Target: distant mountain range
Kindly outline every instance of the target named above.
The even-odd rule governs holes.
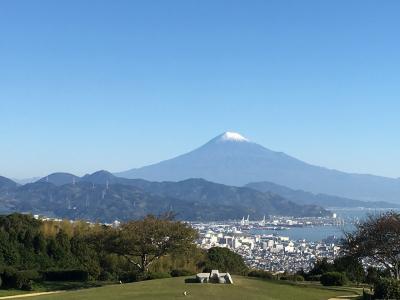
[[[0,176],[0,190],[5,190],[15,188],[17,185],[17,183],[12,180],[2,176]]]
[[[297,204],[307,204],[320,206],[326,208],[335,207],[352,208],[356,207],[373,208],[391,208],[400,207],[400,205],[382,201],[363,201],[324,194],[316,194],[300,190],[295,190],[284,186],[269,182],[259,182],[257,183],[250,183],[244,186],[265,193],[272,193],[280,196]],[[179,193],[183,188],[188,186],[181,183],[191,181],[186,180],[177,185],[176,182],[152,182],[140,179],[129,179],[115,176],[109,172],[105,171],[99,171],[92,174],[88,174],[82,177],[67,173],[54,173],[40,179],[39,182],[49,182],[58,186],[75,182],[84,181],[91,182],[97,184],[118,184],[134,186],[142,189],[147,192],[164,196],[166,195],[170,197],[181,198],[172,192]],[[188,188],[184,196],[187,197],[191,192]],[[197,198],[191,196],[191,200],[197,200]],[[174,190],[177,186],[179,186],[179,190]]]
[[[363,201],[351,199],[335,196],[324,194],[316,194],[308,192],[301,190],[294,190],[284,186],[278,185],[274,183],[268,182],[259,182],[255,183],[250,183],[245,186],[262,192],[270,192],[278,194],[281,196],[298,204],[312,204],[321,206],[325,208],[339,208],[355,208],[359,207],[368,208],[399,208],[400,204],[396,204],[382,201]]]
[[[67,218],[81,218],[93,220],[110,221],[115,219],[124,220],[141,217],[147,214],[157,214],[171,210],[177,213],[180,219],[191,220],[216,220],[237,219],[249,215],[253,218],[260,218],[264,215],[323,216],[330,214],[325,208],[342,207],[394,208],[400,206],[400,180],[370,175],[350,174],[311,165],[279,152],[272,151],[250,141],[237,133],[227,132],[218,136],[196,150],[169,160],[149,166],[120,173],[116,176],[106,171],[100,171],[80,177],[69,173],[53,173],[34,182],[22,185],[0,175],[0,212],[29,212]]]
[[[120,177],[133,178],[141,178],[152,181],[179,181],[189,178],[203,178],[210,181],[229,185],[242,186],[252,182],[262,182],[266,181],[285,186],[295,190],[302,190],[318,194],[325,194],[366,201],[384,201],[396,203],[400,203],[400,180],[372,175],[352,174],[312,165],[299,160],[281,152],[272,151],[258,144],[254,143],[237,133],[227,132],[218,136],[196,150],[162,162],[140,168],[115,174]]]
[[[23,185],[29,183],[31,183],[35,182],[41,178],[39,177],[32,177],[30,178],[21,178],[23,179],[15,178],[11,178],[12,180],[18,184]]]
[[[321,207],[314,205],[300,205],[290,201],[276,194],[260,192],[246,187],[236,187],[213,183],[202,179],[190,179],[179,182],[152,182],[144,180],[119,178],[106,171],[100,171],[90,175],[86,175],[80,178],[71,174],[57,173],[45,177],[36,182],[20,186],[11,186],[0,191],[0,209],[4,212],[20,211],[65,218],[97,220],[109,222],[116,219],[125,220],[139,218],[149,214],[158,214],[170,211],[176,212],[179,219],[190,220],[216,220],[239,219],[250,214],[251,218],[261,219],[265,215],[314,216],[325,216],[331,214]]]

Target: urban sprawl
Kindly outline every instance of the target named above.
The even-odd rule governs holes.
[[[337,226],[343,226],[343,221],[338,219],[335,214],[330,218],[298,218],[298,219],[279,217],[272,217],[268,220],[264,219],[260,221],[250,221],[248,217],[236,222],[225,222],[191,223],[191,225],[199,231],[200,235],[198,243],[202,248],[207,249],[213,247],[226,247],[241,255],[249,267],[266,270],[276,273],[282,273],[284,272],[293,273],[302,269],[306,271],[310,270],[318,259],[326,258],[331,262],[339,253],[340,248],[337,237],[330,236],[323,240],[318,242],[303,240],[292,240],[285,236],[285,231],[293,227]],[[262,234],[263,230],[273,231],[273,234]]]

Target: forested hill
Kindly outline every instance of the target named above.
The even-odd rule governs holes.
[[[179,182],[166,182],[160,183],[141,180],[132,180],[116,177],[105,171],[101,171],[81,178],[76,182],[60,185],[41,180],[35,183],[19,186],[0,193],[0,202],[3,212],[26,212],[64,218],[96,220],[107,222],[140,218],[148,214],[153,214],[157,215],[169,211],[176,213],[178,219],[189,220],[216,220],[239,219],[250,214],[252,219],[260,219],[265,215],[314,216],[322,216],[330,214],[325,209],[314,205],[299,205],[275,194],[261,192],[247,188],[234,187],[210,182],[200,179],[191,179]]]

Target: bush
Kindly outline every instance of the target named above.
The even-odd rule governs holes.
[[[118,277],[119,280],[123,282],[136,282],[141,281],[147,279],[146,275],[142,273],[138,273],[137,271],[130,271],[126,272],[122,272]]]
[[[194,273],[188,270],[182,269],[175,269],[171,271],[170,274],[173,277],[190,276],[194,274]]]
[[[32,280],[28,280],[25,282],[23,282],[20,288],[21,290],[26,291],[32,291],[33,289],[33,284]]]
[[[280,280],[297,281],[304,281],[304,277],[302,275],[294,274],[292,275],[283,275],[279,278]]]
[[[321,284],[325,286],[342,286],[346,284],[347,280],[345,274],[337,272],[327,272],[322,275],[320,279]]]
[[[112,274],[112,273],[105,271],[103,271],[99,274],[98,279],[101,281],[111,281],[116,279],[115,275]]]
[[[377,281],[374,287],[374,297],[377,299],[400,299],[400,283],[396,280],[394,279],[384,278]]]
[[[36,270],[25,270],[23,271],[19,271],[19,273],[30,280],[35,281],[40,281],[42,278],[41,274]]]
[[[89,273],[87,271],[83,270],[48,270],[43,273],[43,276],[44,280],[49,281],[87,281],[89,277]]]
[[[323,275],[310,275],[306,277],[306,280],[309,281],[319,281],[321,280],[321,276]]]
[[[150,272],[152,273],[148,273],[146,277],[146,280],[161,279],[165,278],[169,278],[171,277],[170,273],[162,272]]]
[[[274,277],[270,272],[261,270],[250,270],[247,275],[250,277],[254,277],[266,279],[274,279]]]
[[[24,272],[25,271],[19,272],[15,270],[16,269],[10,267],[6,267],[3,271],[1,275],[2,281],[2,288],[9,289],[18,289],[31,290],[32,288],[32,282]]]
[[[301,275],[296,274],[296,276],[295,274],[293,280],[296,281],[304,281],[305,280],[303,276]]]

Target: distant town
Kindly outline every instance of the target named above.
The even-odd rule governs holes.
[[[328,261],[333,261],[336,256],[338,256],[340,248],[340,239],[335,236],[329,236],[320,241],[310,241],[305,239],[293,240],[284,234],[293,227],[336,226],[344,226],[344,220],[338,218],[334,213],[330,218],[301,218],[273,217],[259,221],[250,221],[248,216],[237,222],[192,222],[191,225],[199,231],[200,237],[198,241],[199,246],[205,249],[213,247],[226,247],[243,256],[244,260],[250,268],[261,269],[277,273],[282,273],[284,272],[293,273],[302,269],[306,271],[310,270],[318,259],[327,258]],[[277,233],[267,234],[262,234],[263,230],[273,231]]]

